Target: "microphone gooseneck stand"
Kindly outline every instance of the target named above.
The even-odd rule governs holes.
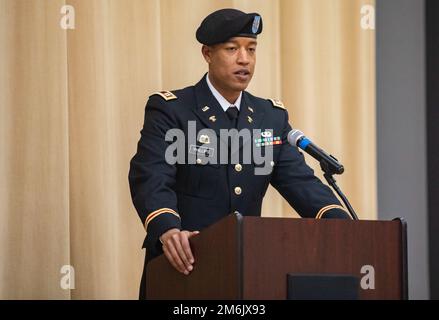
[[[353,208],[346,197],[336,183],[336,179],[332,176],[337,173],[334,167],[329,163],[323,159],[320,162],[321,169],[324,171],[324,176],[326,180],[337,193],[340,197],[344,203],[348,210],[353,220],[359,220]],[[343,170],[338,174],[342,174],[344,170]],[[337,160],[332,155],[330,156],[336,160]]]

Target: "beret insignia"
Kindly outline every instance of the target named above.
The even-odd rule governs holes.
[[[268,99],[273,105],[275,107],[280,108],[286,110],[286,109],[283,103],[282,102],[282,101],[275,99]]]
[[[172,100],[177,99],[177,95],[176,97],[172,92],[168,91],[159,91],[152,94],[153,95],[157,95],[161,96],[164,100],[168,101]]]
[[[257,32],[259,29],[261,18],[258,14],[257,16],[255,16],[253,21],[252,28],[252,32],[253,34],[257,34]]]

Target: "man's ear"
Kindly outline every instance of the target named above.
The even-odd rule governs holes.
[[[202,54],[206,62],[209,64],[211,63],[211,60],[212,48],[208,46],[204,45],[203,45],[201,49]]]

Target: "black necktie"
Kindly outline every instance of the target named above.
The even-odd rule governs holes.
[[[232,105],[227,109],[227,111],[226,112],[234,128],[235,127],[236,129],[237,125],[237,120],[239,112],[239,111],[236,106]]]

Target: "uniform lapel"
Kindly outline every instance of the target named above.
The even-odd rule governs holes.
[[[193,111],[197,114],[201,121],[208,127],[214,130],[220,138],[220,129],[231,129],[231,123],[227,115],[222,108],[211,92],[207,84],[205,76],[195,85],[196,104]]]
[[[252,141],[253,129],[260,129],[260,125],[263,118],[264,113],[264,109],[257,104],[255,102],[248,93],[244,91],[243,93],[241,102],[237,129],[239,131],[243,129],[248,129],[250,132],[250,138],[248,135],[244,135],[243,143],[239,145],[241,149],[245,144],[246,144]],[[238,135],[233,142],[237,143],[236,139],[240,139]]]
[[[255,104],[253,100],[248,93],[244,91],[242,97],[239,116],[238,121],[238,130],[246,128],[251,130],[254,129],[259,128],[260,123],[263,117],[264,109],[259,107],[259,105]]]

